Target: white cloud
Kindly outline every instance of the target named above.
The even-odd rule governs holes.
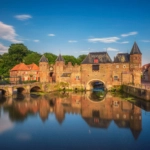
[[[105,50],[110,51],[119,51],[119,50],[114,48],[108,47],[109,48],[104,48]]]
[[[117,42],[120,38],[116,37],[109,37],[107,38],[94,38],[88,39],[88,41],[94,43],[98,42],[107,43],[113,43]]]
[[[33,17],[30,15],[25,14],[23,15],[18,15],[14,16],[15,18],[22,21],[27,20]]]
[[[3,53],[8,52],[8,48],[10,47],[7,47],[0,43],[0,53]]]
[[[122,37],[125,37],[135,35],[139,33],[135,31],[134,32],[130,32],[125,34],[121,34]]]
[[[48,36],[52,36],[51,37],[55,36],[55,34],[48,34]]]
[[[0,38],[5,40],[10,41],[14,43],[20,43],[23,42],[16,39],[17,34],[16,34],[13,26],[5,24],[2,22],[0,22]]]
[[[72,43],[77,43],[77,41],[75,40],[70,40],[67,42]]]
[[[32,40],[35,42],[39,42],[39,40]]]
[[[128,41],[124,41],[122,42],[116,42],[120,44],[126,44],[130,42]]]
[[[10,121],[8,113],[5,113],[5,115],[4,113],[0,119],[0,135],[4,132],[9,130],[13,128],[14,126],[14,124]]]
[[[141,40],[142,42],[149,43],[150,41],[150,40]]]

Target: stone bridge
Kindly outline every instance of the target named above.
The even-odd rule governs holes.
[[[0,85],[0,90],[2,95],[5,96],[12,96],[15,90],[17,90],[18,93],[30,94],[30,92],[40,92],[38,91],[45,92],[50,92],[53,88],[55,84],[46,83],[35,82],[35,83],[24,84],[8,85]]]

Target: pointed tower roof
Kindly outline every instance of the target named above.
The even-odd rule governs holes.
[[[142,54],[136,42],[134,42],[134,44],[132,48],[130,53],[131,55],[134,54]]]
[[[135,130],[131,129],[132,134],[135,139],[136,141],[140,135],[141,131],[142,130]]]
[[[56,60],[57,61],[64,61],[64,59],[61,55],[60,53]]]
[[[48,60],[43,54],[41,58],[39,61],[40,62],[48,62]]]

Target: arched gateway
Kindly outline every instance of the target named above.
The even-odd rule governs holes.
[[[106,89],[105,82],[99,79],[93,79],[89,81],[88,81],[86,85],[86,90],[98,90],[102,89],[105,90]]]

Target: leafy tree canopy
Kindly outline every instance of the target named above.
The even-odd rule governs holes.
[[[80,63],[85,59],[87,55],[83,54],[84,55],[79,55],[77,58],[78,64],[82,64]]]
[[[79,62],[77,60],[74,56],[68,55],[63,55],[64,61],[65,59],[65,64],[69,64],[67,63],[70,62],[74,65]]]
[[[19,63],[22,62],[24,57],[27,56],[28,52],[29,54],[29,51],[26,46],[23,45],[25,44],[19,44],[21,43],[17,44],[11,44],[11,45],[8,50],[8,54],[11,56],[11,60],[15,62],[16,62],[17,65]]]
[[[42,56],[38,53],[36,52],[33,52],[29,53],[25,58],[24,56],[23,62],[26,64],[30,64],[34,63],[38,65],[39,65],[39,61],[41,57]]]
[[[49,59],[48,60],[50,64],[54,64],[57,57],[55,54],[49,53],[44,53],[45,57]]]
[[[8,53],[3,53],[5,54],[0,55],[0,76],[9,76],[9,72],[15,65],[21,63],[19,62],[24,62],[26,64],[30,64],[34,63],[38,65],[39,65],[39,61],[41,57],[41,54],[38,53],[33,51],[29,50],[28,49],[24,44],[11,44],[8,50]],[[87,55],[81,55],[76,58],[74,56],[70,55],[64,55],[63,57],[65,61],[66,64],[68,64],[68,62],[72,62],[73,65],[75,65],[75,63],[79,64],[83,61],[86,56]],[[49,53],[44,53],[45,57],[47,57],[50,64],[54,64],[57,57],[55,54]]]

